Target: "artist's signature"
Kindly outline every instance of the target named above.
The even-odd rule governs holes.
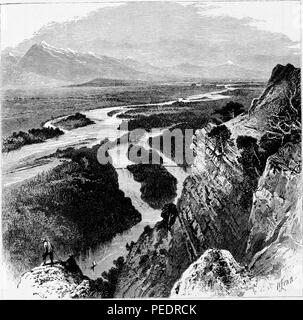
[[[294,281],[292,276],[288,278],[282,277],[278,283],[277,284],[277,291],[281,292],[286,290],[289,285]]]

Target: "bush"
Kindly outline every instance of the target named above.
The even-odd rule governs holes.
[[[116,260],[112,263],[114,263],[114,267],[113,267],[107,272],[103,272],[102,274],[102,278],[99,278],[93,282],[93,286],[96,291],[101,293],[102,298],[113,298],[115,293],[117,284],[119,277],[120,274],[125,264],[124,257],[121,256]],[[106,281],[102,280],[105,279]]]
[[[28,133],[21,131],[17,133],[15,132],[10,136],[3,140],[2,151],[3,152],[8,152],[21,148],[22,146],[36,143],[40,143],[45,141],[48,139],[60,136],[61,135],[65,133],[61,130],[57,128],[40,128],[38,129],[29,129]]]
[[[220,125],[212,128],[210,132],[208,134],[209,137],[214,138],[215,138],[216,142],[215,146],[215,150],[218,150],[220,154],[222,154],[231,136],[231,133],[229,129],[224,125]]]
[[[162,165],[156,164],[136,164],[132,165],[128,165],[127,168],[133,175],[135,180],[136,181],[141,183],[141,198],[153,208],[156,209],[160,209],[167,203],[171,202],[176,196],[176,188],[177,182],[176,178],[167,171]]]
[[[239,163],[241,163],[243,168],[244,173],[251,185],[252,190],[256,186],[258,179],[261,175],[265,167],[266,163],[266,158],[259,149],[256,138],[249,136],[238,136],[236,142],[237,146],[241,151],[241,155],[238,159]]]
[[[236,142],[238,149],[254,149],[258,148],[257,143],[257,139],[253,137],[249,136],[238,136]]]

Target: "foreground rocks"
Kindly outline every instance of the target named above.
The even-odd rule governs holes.
[[[101,296],[101,292],[96,291],[94,281],[83,275],[81,271],[73,259],[70,259],[65,262],[56,264],[52,266],[48,265],[34,268],[31,271],[24,273],[18,285],[19,294],[24,298],[45,299],[67,299],[76,298],[99,297]]]
[[[229,251],[225,250],[209,249],[196,261],[188,267],[188,269],[183,273],[181,278],[174,286],[171,293],[171,297],[206,297],[232,295],[243,295],[244,291],[248,286],[250,279],[246,268],[237,263]]]

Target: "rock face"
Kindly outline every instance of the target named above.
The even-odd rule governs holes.
[[[184,273],[179,281],[177,281],[172,290],[171,297],[209,297],[213,296],[240,295],[250,282],[250,279],[245,268],[241,266],[235,260],[229,251],[213,249],[208,249],[197,261],[190,265]]]
[[[288,295],[298,294],[302,264],[302,238],[301,219],[302,187],[300,147],[301,137],[293,138],[299,134],[301,106],[300,70],[291,65],[283,66],[278,65],[274,70],[265,90],[259,98],[254,100],[248,114],[241,115],[225,123],[231,134],[221,153],[216,146],[216,141],[208,135],[212,126],[197,131],[193,142],[195,158],[191,174],[184,183],[182,195],[178,203],[178,217],[165,237],[166,256],[159,260],[159,253],[152,249],[154,245],[163,245],[161,233],[158,228],[151,229],[149,238],[140,238],[130,251],[125,266],[125,270],[132,269],[134,274],[141,274],[142,266],[133,262],[137,254],[153,256],[144,267],[145,272],[138,280],[125,278],[123,273],[119,280],[116,295],[124,297],[137,297],[138,293],[131,288],[145,286],[138,296],[169,296],[172,288],[173,296],[256,295]],[[242,163],[243,150],[238,147],[237,140],[238,136],[247,136],[258,142],[258,151],[262,157],[262,166],[253,174],[248,174],[248,168]],[[221,260],[227,266],[216,272],[208,270],[216,270]],[[153,271],[162,265],[157,279]],[[246,275],[236,273],[246,266]],[[271,142],[274,137],[279,143],[274,146]],[[215,283],[215,287],[207,285],[208,281]],[[261,147],[261,141],[269,144]],[[223,277],[231,277],[224,283]]]
[[[255,274],[260,275],[283,273],[283,270],[289,269],[293,267],[299,262],[300,267],[302,260],[301,250],[302,246],[302,187],[301,164],[301,145],[286,144],[274,155],[269,158],[264,172],[259,181],[257,189],[254,195],[254,199],[249,222],[250,224],[250,233],[246,252],[248,261],[250,261],[250,268]],[[293,278],[297,276],[294,274],[289,276]]]
[[[128,255],[127,262],[121,273],[116,289],[115,298],[131,297],[160,297],[169,294],[166,283],[167,279],[166,268],[168,256],[169,244],[172,237],[169,231],[164,226],[162,222],[158,222],[153,229],[147,227],[140,237],[137,243],[131,245],[130,251]]]
[[[80,269],[73,258],[69,258],[66,262],[56,264],[52,266],[48,265],[34,268],[31,271],[24,273],[18,285],[20,295],[24,298],[59,299],[79,298],[96,297],[100,297],[100,293],[96,292],[94,285],[94,281],[83,275]]]

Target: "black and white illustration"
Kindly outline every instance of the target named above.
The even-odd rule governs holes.
[[[7,3],[1,5],[1,135],[2,139],[1,246],[1,297],[14,299],[189,298],[226,298],[301,297],[303,287],[302,238],[301,91],[301,46],[300,1],[179,2],[175,1],[77,2]]]

